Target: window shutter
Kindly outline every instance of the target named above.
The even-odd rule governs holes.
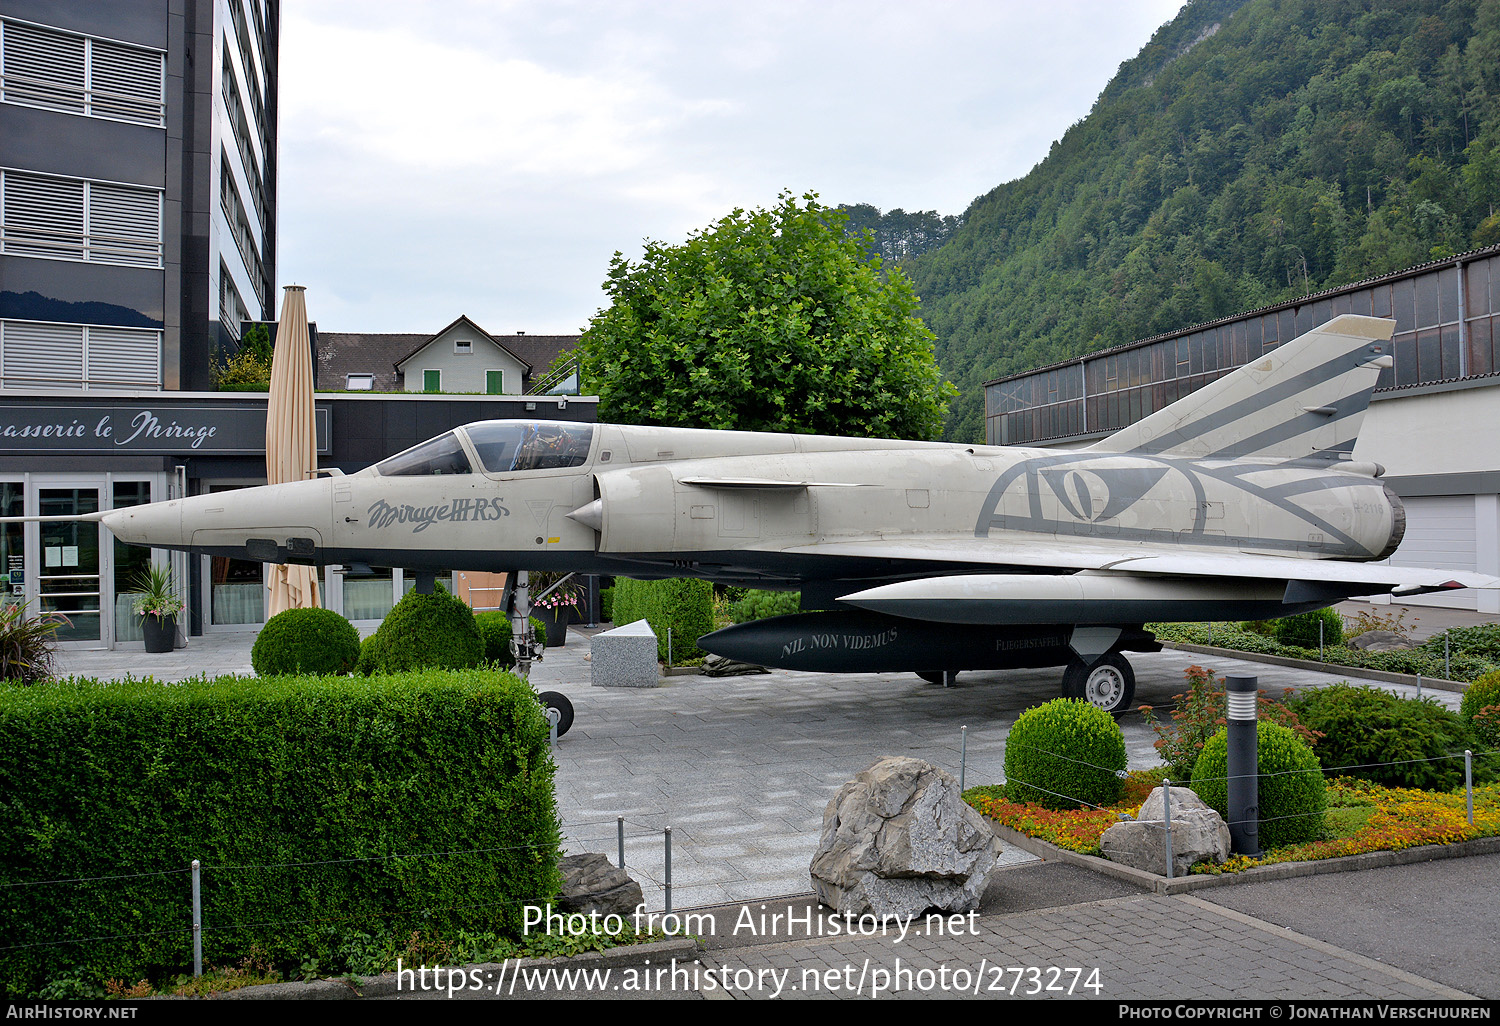
[[[504,394],[504,370],[486,370],[486,392],[493,395]]]
[[[118,387],[160,389],[160,366],[161,332],[91,325],[87,333],[87,359],[88,383],[90,387]]]
[[[88,216],[89,224],[89,259],[99,262],[150,267],[161,267],[161,193],[154,191],[102,183],[90,183]]]
[[[132,48],[104,40],[90,40],[90,113],[151,126],[164,126],[164,99],[163,58],[161,54]]]
[[[5,20],[0,43],[3,47],[3,100],[10,102],[81,114],[85,112],[86,62],[86,41],[82,38]]]
[[[0,369],[5,387],[80,387],[83,380],[84,356],[84,329],[81,325],[20,323],[7,321],[3,326],[3,337],[0,341]]]
[[[6,172],[3,176],[3,241],[5,254],[12,255],[84,259],[84,241],[85,182]]]

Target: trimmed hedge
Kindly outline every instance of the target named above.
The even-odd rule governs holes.
[[[527,684],[507,673],[430,671],[372,679],[339,677],[223,678],[182,683],[57,681],[28,688],[0,688],[0,795],[0,884],[6,905],[0,920],[0,988],[10,995],[34,993],[49,979],[154,979],[191,969],[189,862],[202,860],[205,962],[224,966],[256,953],[294,977],[306,959],[332,966],[359,938],[480,930],[519,932],[522,901],[548,900],[557,893],[559,840],[547,722]]]
[[[359,658],[361,643],[357,629],[341,615],[327,608],[287,609],[270,618],[256,637],[251,654],[252,665],[257,675],[266,676],[285,674],[342,675],[353,670]]]
[[[1036,803],[1052,809],[1072,809],[1081,805],[1110,806],[1120,799],[1124,782],[1116,775],[1126,767],[1126,752],[1122,731],[1110,714],[1085,700],[1060,698],[1023,711],[1007,736],[1004,760],[1006,795],[1011,801]]]
[[[737,624],[776,616],[794,614],[800,612],[800,592],[769,591],[752,589],[746,592],[744,597],[733,603],[730,608],[730,616],[733,622]]]
[[[1320,645],[1320,627],[1321,623],[1321,645],[1325,647],[1342,645],[1344,638],[1343,619],[1332,607],[1281,618],[1275,623],[1274,632],[1275,641],[1283,645],[1301,647],[1316,650]]]
[[[1323,662],[1329,664],[1436,678],[1443,678],[1448,669],[1441,654],[1435,655],[1423,648],[1378,653],[1333,646],[1325,648]],[[1212,634],[1212,645],[1242,651],[1318,661],[1319,655],[1314,634],[1313,647],[1284,646],[1266,637],[1223,623],[1214,623]],[[1145,626],[1163,641],[1209,644],[1209,623],[1150,623]],[[1451,659],[1452,680],[1471,681],[1484,674],[1496,670],[1495,662],[1473,655],[1455,652]]]
[[[613,602],[614,623],[624,625],[646,618],[658,638],[658,658],[665,660],[668,655],[668,628],[672,631],[672,657],[675,662],[684,662],[702,658],[705,654],[696,645],[698,639],[714,630],[713,597],[712,585],[707,581],[691,579],[674,579],[654,581],[639,581],[621,577],[616,580]]]
[[[1323,830],[1327,801],[1325,780],[1316,754],[1291,729],[1262,720],[1257,723],[1259,825],[1258,841],[1266,849],[1317,840]],[[1191,790],[1227,819],[1227,729],[1222,729],[1206,742],[1192,774]]]

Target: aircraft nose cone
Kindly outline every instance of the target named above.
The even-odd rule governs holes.
[[[108,513],[101,518],[102,524],[120,540],[132,544],[157,547],[181,547],[184,543],[182,524],[182,508],[179,499],[125,508]]]

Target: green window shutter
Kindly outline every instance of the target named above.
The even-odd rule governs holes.
[[[423,390],[426,392],[437,392],[441,391],[441,369],[430,369],[423,371]]]
[[[504,394],[504,370],[486,370],[486,392],[493,395]]]

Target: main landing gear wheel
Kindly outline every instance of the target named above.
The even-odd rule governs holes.
[[[917,676],[929,684],[941,684],[949,687],[953,687],[959,670],[953,670],[947,671],[937,670],[931,671],[917,671]]]
[[[561,693],[550,691],[537,694],[537,700],[544,710],[553,709],[557,710],[559,717],[557,725],[557,736],[561,737],[569,730],[574,720],[574,709],[569,699]]]
[[[1069,663],[1064,672],[1062,686],[1063,697],[1083,699],[1113,714],[1125,711],[1133,699],[1135,688],[1135,676],[1129,662],[1117,652],[1109,652],[1091,666],[1086,666],[1080,659]]]

